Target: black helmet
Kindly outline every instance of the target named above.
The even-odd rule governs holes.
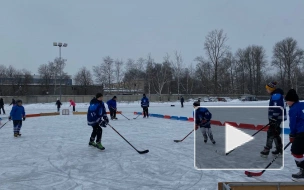
[[[196,101],[193,103],[193,106],[200,106],[200,102]]]

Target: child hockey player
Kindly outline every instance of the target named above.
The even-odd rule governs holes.
[[[57,108],[57,112],[60,112],[60,108],[62,104],[60,100],[59,99],[58,97],[56,102]]]
[[[216,143],[214,139],[213,140],[213,135],[211,130],[210,121],[212,117],[212,115],[207,108],[198,107],[200,106],[200,102],[197,101],[193,103],[193,106],[195,110],[195,116],[194,114],[195,122],[195,130],[196,130],[200,127],[202,133],[204,138],[204,142],[206,143],[209,137],[212,143],[214,144]]]
[[[16,103],[16,105],[14,105],[10,113],[9,120],[13,120],[14,130],[14,137],[18,137],[21,136],[20,132],[22,125],[22,119],[24,122],[26,117],[25,114],[25,110],[23,106],[22,107],[22,102],[21,100],[17,100]]]
[[[74,101],[72,100],[70,100],[70,108],[72,105],[73,109],[73,112],[75,112],[75,107],[76,105]]]
[[[143,109],[144,117],[143,118],[149,117],[148,111],[149,103],[149,99],[145,96],[147,95],[143,94],[143,98],[141,100],[141,106]]]
[[[102,134],[102,128],[100,127],[106,127],[106,126],[109,122],[109,120],[107,116],[106,109],[102,100],[103,96],[101,93],[97,93],[95,98],[91,100],[90,105],[88,109],[87,117],[87,121],[89,126],[92,126],[93,130],[90,138],[89,145],[92,146],[96,147],[101,150],[102,150],[106,149],[102,146],[101,142]],[[94,142],[95,140],[96,137],[96,143]]]
[[[283,94],[284,94],[283,90],[279,88],[276,88],[277,83],[275,82],[271,82],[266,85],[266,91],[271,95],[269,103],[269,106],[279,106],[283,108],[284,110],[284,116],[282,109],[278,108],[269,108],[268,110],[269,128],[267,132],[267,136],[266,145],[264,148],[264,150],[260,152],[261,156],[266,158],[268,156],[274,140],[274,142],[276,146],[276,150],[271,152],[273,155],[282,154],[283,147],[281,137],[281,132],[282,130],[280,126],[282,121],[287,119],[286,118],[286,111],[285,107]]]
[[[300,102],[299,103],[299,98],[295,90],[291,88],[291,91],[290,89],[285,97],[286,102],[290,108],[289,113],[289,122],[290,132],[289,137],[290,135],[290,141],[292,144],[291,148],[291,152],[295,160],[295,162],[297,166],[300,170],[297,174],[292,174],[292,179],[296,181],[304,181],[304,156],[303,158],[304,150],[304,112],[303,114],[304,107],[304,103]]]
[[[116,98],[118,97],[114,96],[112,99],[107,101],[108,108],[110,111],[111,120],[116,119],[117,121],[116,115],[117,107]]]

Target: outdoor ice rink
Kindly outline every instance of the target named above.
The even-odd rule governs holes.
[[[290,147],[285,150],[285,168],[279,171],[266,171],[261,177],[249,178],[244,175],[244,170],[236,171],[199,171],[194,168],[194,132],[180,144],[172,141],[176,139],[181,139],[193,129],[193,122],[154,118],[143,119],[140,115],[135,121],[133,111],[141,111],[139,102],[129,103],[118,103],[118,110],[132,120],[128,120],[117,114],[118,121],[110,121],[111,125],[139,150],[149,149],[149,153],[140,155],[116,133],[109,126],[103,130],[102,144],[107,148],[103,151],[87,146],[92,129],[86,123],[86,115],[53,116],[29,118],[24,122],[21,131],[22,137],[14,139],[12,122],[10,122],[0,130],[0,189],[29,189],[33,190],[44,189],[67,189],[72,190],[93,189],[114,190],[119,189],[158,190],[162,189],[183,190],[191,189],[210,190],[216,190],[218,182],[259,182],[263,181],[280,182],[291,182],[291,174],[298,171],[290,152]],[[261,144],[254,146],[247,146],[246,149],[250,149],[251,154],[244,154],[244,150],[235,150],[230,156],[237,162],[241,159],[247,160],[249,164],[258,163],[265,167],[273,157],[264,159],[259,156],[259,152],[263,149],[266,137],[266,132],[260,132],[257,136]],[[151,103],[149,109],[150,113],[164,114],[191,117],[193,109],[192,102],[187,102],[184,108],[181,108],[179,102],[171,103]],[[214,154],[214,149],[221,149],[223,145],[222,139],[224,135],[221,127],[212,126],[217,144],[213,145],[209,143],[202,145],[203,151],[202,157],[207,156],[206,163],[212,165],[213,161],[225,160],[225,156]],[[27,113],[53,112],[57,110],[54,104],[33,104],[24,105]],[[202,105],[241,106],[251,105],[260,106],[267,106],[267,101],[245,103],[237,101],[230,102],[202,103]],[[76,104],[76,111],[87,111],[88,104]],[[261,118],[257,124],[267,124],[267,116]],[[195,137],[202,141],[202,136],[198,129]],[[10,108],[5,104],[6,112],[9,114]],[[68,108],[69,104],[65,103],[62,108]],[[285,144],[288,140],[288,136],[284,135]],[[278,159],[273,166],[279,166]],[[248,134],[256,132],[247,130]],[[288,127],[287,120],[284,127]],[[175,107],[170,107],[173,103]]]

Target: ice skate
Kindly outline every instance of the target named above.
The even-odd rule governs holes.
[[[18,133],[16,133],[15,132],[14,137],[18,138],[16,137],[19,137]]]
[[[204,143],[207,143],[207,140],[204,140]]]
[[[266,158],[268,157],[269,153],[269,149],[264,148],[264,150],[260,152],[261,156],[261,157]]]
[[[300,171],[298,173],[294,174],[292,174],[292,180],[295,181],[300,182],[304,182],[304,169],[300,168]]]
[[[272,151],[273,156],[283,157],[282,156],[282,150],[278,150],[278,149],[274,151]]]
[[[213,140],[212,143],[215,144],[217,143]]]
[[[99,150],[103,150],[106,149],[102,146],[101,142],[97,142],[99,143],[96,143],[96,148],[101,149]]]
[[[96,147],[96,143],[94,141],[90,141],[89,143],[89,147],[90,146]]]

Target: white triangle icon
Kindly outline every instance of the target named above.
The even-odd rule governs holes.
[[[232,126],[227,123],[225,125],[225,153],[227,153],[236,148],[254,139],[253,137],[245,133],[240,130],[239,130]]]

